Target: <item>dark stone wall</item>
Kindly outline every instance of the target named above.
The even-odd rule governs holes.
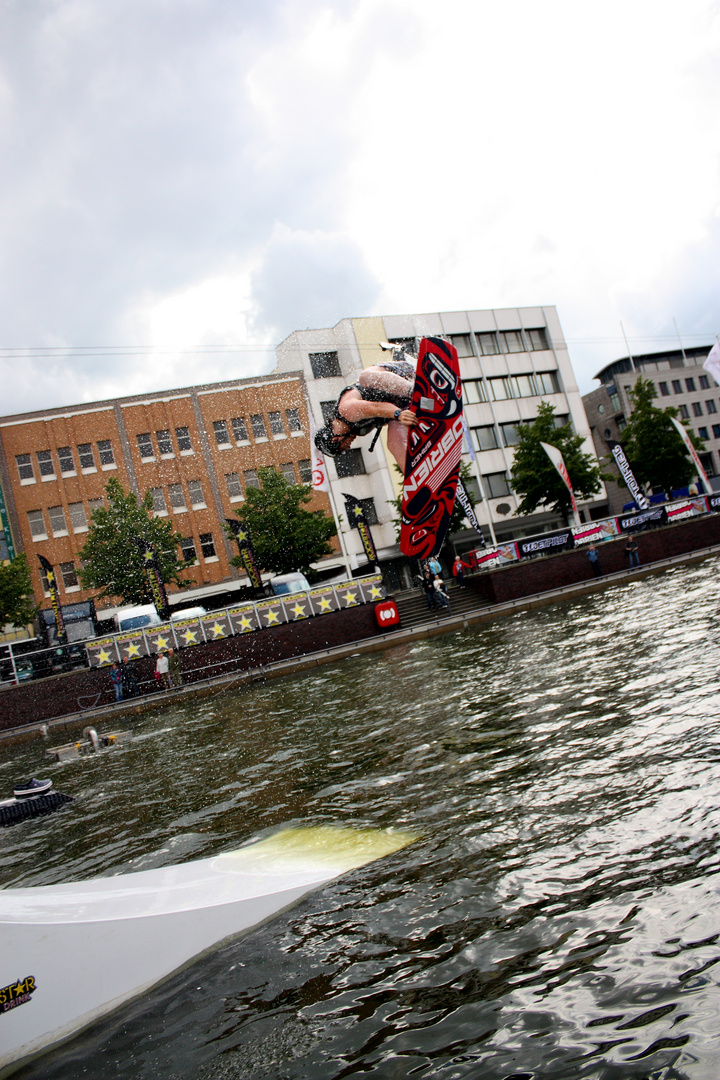
[[[375,605],[371,603],[293,623],[177,650],[181,658],[184,682],[189,684],[217,676],[239,672],[380,635],[375,615]],[[84,669],[40,680],[34,680],[0,691],[0,731],[75,713],[80,709],[111,704],[114,700],[108,667],[100,669]],[[135,661],[133,667],[141,693],[159,692],[153,675],[156,659],[147,657]]]

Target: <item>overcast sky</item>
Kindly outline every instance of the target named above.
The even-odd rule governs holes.
[[[589,391],[597,368],[625,353],[621,320],[634,353],[677,345],[674,319],[686,345],[711,343],[720,329],[720,0],[542,0],[0,0],[0,412],[7,413],[264,372],[275,366],[272,346],[294,329],[332,325],[347,316],[544,304],[556,304],[582,392]]]

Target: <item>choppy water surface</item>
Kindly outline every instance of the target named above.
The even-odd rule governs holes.
[[[39,884],[156,866],[218,852],[287,822],[399,826],[420,830],[419,843],[332,884],[263,928],[204,959],[73,1043],[23,1070],[20,1077],[300,1080],[356,1076],[464,1078],[708,1078],[720,1075],[720,856],[720,716],[718,560],[610,588],[601,594],[288,679],[132,720],[136,738],[130,747],[67,765],[45,766],[40,743],[0,750],[0,790],[23,774],[47,775],[78,801],[55,816],[1,831],[0,884]]]

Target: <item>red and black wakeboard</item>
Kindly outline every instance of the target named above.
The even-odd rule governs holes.
[[[402,501],[400,546],[403,554],[420,559],[428,558],[440,552],[454,507],[462,447],[463,428],[462,413],[462,391],[457,352],[453,345],[443,339],[431,337],[421,339],[416,374],[410,407],[418,418],[418,425],[409,429],[408,443]]]

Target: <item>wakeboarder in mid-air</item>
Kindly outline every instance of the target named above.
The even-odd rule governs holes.
[[[415,375],[415,366],[407,359],[397,359],[368,367],[361,372],[357,381],[342,390],[337,400],[333,415],[315,435],[315,445],[323,454],[336,457],[350,450],[354,439],[376,431],[370,449],[374,446],[381,429],[387,425],[387,441],[388,449],[404,472],[409,429],[418,423],[415,413],[409,409]],[[408,355],[397,350],[394,355]]]

